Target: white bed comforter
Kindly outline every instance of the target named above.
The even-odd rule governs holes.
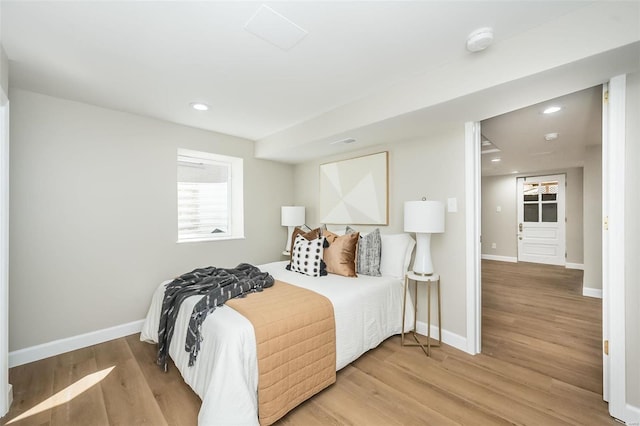
[[[183,349],[189,317],[200,296],[195,296],[184,300],[178,315],[174,335],[169,349],[169,353],[186,382],[203,399],[199,417],[199,425],[257,425],[257,387],[258,375],[255,336],[252,324],[243,316],[228,306],[221,306],[208,316],[202,327],[203,343],[194,366],[188,367],[189,354]],[[327,297],[334,306],[336,330],[336,366],[338,371],[392,335],[400,333],[402,325],[402,301],[403,281],[397,278],[360,275],[357,279],[330,274],[326,277],[314,278],[285,270],[286,262],[275,262],[258,266],[262,270],[268,272],[276,279],[314,291]],[[157,343],[160,314],[166,281],[159,286],[154,295],[141,334],[141,341]],[[405,318],[405,330],[412,328],[414,315],[412,304],[408,297]]]

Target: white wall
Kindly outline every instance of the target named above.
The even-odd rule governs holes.
[[[512,174],[503,176],[482,176],[481,181],[481,232],[482,236],[481,251],[482,255],[488,255],[512,258],[517,258],[517,228],[516,179]],[[492,243],[496,243],[496,249],[492,248]]]
[[[293,166],[253,158],[253,142],[242,139],[20,90],[12,89],[11,133],[10,324],[10,351],[142,319],[145,315],[152,293],[161,281],[200,266],[233,266],[243,261],[257,264],[279,259],[286,231],[280,224],[280,206],[292,203]],[[176,157],[178,147],[244,157],[245,219],[245,239],[224,241],[177,244]]]
[[[442,280],[442,319],[443,335],[445,330],[466,338],[465,224],[464,147],[464,123],[450,125],[449,129],[435,134],[427,140],[398,143],[391,142],[365,150],[305,163],[295,167],[295,178],[294,191],[296,204],[306,206],[308,225],[319,225],[319,210],[317,194],[319,190],[319,164],[331,161],[351,158],[366,154],[384,151],[389,151],[389,226],[381,227],[381,233],[396,233],[403,232],[403,207],[404,201],[421,199],[424,195],[431,200],[438,200],[446,202],[447,198],[457,197],[458,213],[446,213],[446,229],[444,234],[433,234],[431,244],[433,263]],[[419,292],[418,320],[426,323],[426,295]],[[356,226],[357,229],[368,230],[376,227]],[[432,323],[437,323],[437,319],[433,310]]]
[[[490,255],[517,258],[517,211],[516,180],[519,175],[507,175],[503,176],[483,176],[481,185],[482,197],[482,241],[481,254]],[[565,170],[547,171],[527,174],[526,176],[548,175],[565,173],[567,186],[566,193],[566,246],[568,263],[583,264],[583,168],[570,168]],[[496,249],[491,248],[492,242],[496,242]],[[497,212],[497,206],[501,206],[501,212]]]
[[[626,305],[625,309],[626,317],[626,384],[627,390],[626,401],[640,411],[640,309],[640,252],[640,227],[638,223],[638,213],[640,209],[640,173],[638,169],[640,162],[640,128],[638,117],[640,117],[640,73],[627,74],[626,111],[626,122],[625,207],[625,297]]]
[[[8,62],[8,58],[4,49],[0,42],[0,86],[6,95],[9,91],[8,76],[9,74],[8,69],[9,67]]]
[[[584,288],[598,290],[602,290],[602,145],[587,147],[586,152],[584,168],[584,261]]]

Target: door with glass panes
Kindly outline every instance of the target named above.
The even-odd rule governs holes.
[[[565,223],[565,174],[517,178],[517,215],[518,261],[560,265],[565,265],[566,260]]]

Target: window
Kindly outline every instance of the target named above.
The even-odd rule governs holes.
[[[557,181],[552,182],[532,183],[525,183],[523,188],[524,216],[524,222],[558,222],[557,213],[558,207],[557,203],[558,185]]]
[[[177,194],[178,216],[178,242],[203,241],[244,237],[243,188],[243,160],[239,158],[183,149],[178,149],[177,162]]]

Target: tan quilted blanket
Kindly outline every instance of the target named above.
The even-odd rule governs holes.
[[[229,300],[226,304],[239,312],[252,322],[256,336],[259,378],[258,387],[258,412],[260,425],[271,425],[296,406],[336,381],[335,319],[332,304],[328,299],[312,291],[288,284],[277,280],[273,287],[258,293],[250,294],[246,298]]]

